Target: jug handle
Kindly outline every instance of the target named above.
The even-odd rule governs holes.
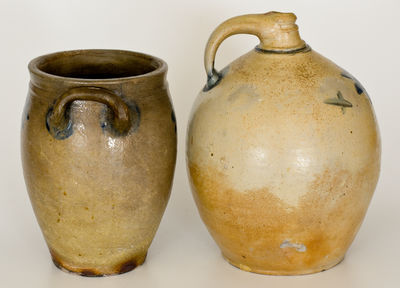
[[[76,87],[69,90],[57,99],[53,107],[48,112],[46,120],[46,124],[50,134],[57,139],[64,139],[68,137],[72,134],[71,128],[72,124],[67,113],[68,109],[72,102],[78,100],[93,101],[106,104],[113,112],[112,128],[121,134],[127,133],[131,127],[130,112],[128,105],[118,96],[113,92],[107,89],[98,87],[90,87]]]
[[[207,83],[203,91],[208,91],[218,84],[223,75],[214,68],[215,58],[217,50],[222,42],[227,38],[236,34],[249,34],[257,36],[261,42],[257,47],[258,50],[282,53],[286,53],[305,48],[306,44],[300,37],[298,31],[298,27],[295,23],[297,17],[292,13],[269,12],[264,14],[251,14],[234,17],[227,20],[218,26],[211,35],[207,43],[204,56],[204,64],[207,75]]]

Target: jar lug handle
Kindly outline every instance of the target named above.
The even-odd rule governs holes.
[[[67,114],[68,109],[72,102],[78,100],[93,101],[105,104],[113,111],[112,127],[120,134],[126,134],[132,126],[130,117],[130,111],[128,106],[120,97],[110,90],[98,87],[88,86],[86,87],[76,87],[69,90],[57,99],[53,107],[49,109],[46,119],[46,125],[50,134],[55,138],[60,140],[68,138],[72,133],[72,124],[70,118]]]

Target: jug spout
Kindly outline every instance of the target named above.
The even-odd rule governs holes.
[[[297,17],[292,13],[270,12],[258,16],[262,24],[255,28],[260,30],[260,42],[259,48],[263,50],[277,50],[290,51],[300,49],[305,47],[305,43],[301,38],[299,34],[298,27],[295,23]]]

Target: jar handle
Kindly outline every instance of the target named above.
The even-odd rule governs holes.
[[[52,136],[57,139],[64,139],[69,137],[72,133],[72,124],[67,113],[68,109],[72,102],[78,100],[95,101],[107,105],[113,112],[112,128],[121,134],[126,134],[131,127],[130,112],[128,105],[118,96],[113,92],[107,89],[98,87],[88,87],[76,87],[69,90],[57,99],[53,107],[49,109],[46,120],[46,124],[49,131]]]
[[[264,14],[252,14],[239,16],[228,19],[216,28],[211,35],[206,46],[204,58],[204,63],[207,76],[207,83],[204,90],[207,91],[213,88],[221,79],[223,75],[214,68],[215,57],[217,50],[222,42],[227,38],[236,34],[251,34],[259,37],[260,43],[257,47],[259,50],[270,51],[288,52],[304,48],[306,46],[304,41],[300,37],[296,23],[296,16],[292,13],[269,12]]]

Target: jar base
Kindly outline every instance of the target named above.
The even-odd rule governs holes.
[[[78,275],[86,277],[100,277],[117,275],[126,273],[131,271],[144,263],[147,255],[147,250],[144,255],[136,257],[128,261],[127,261],[116,267],[109,267],[99,268],[89,267],[85,268],[72,266],[66,263],[63,263],[56,258],[52,252],[52,260],[55,266],[61,270],[61,271]]]
[[[334,262],[327,265],[321,266],[321,267],[304,270],[291,271],[283,270],[272,270],[254,269],[246,265],[240,263],[236,263],[231,260],[223,254],[222,255],[223,257],[228,263],[237,268],[244,271],[259,274],[269,275],[282,276],[286,276],[303,275],[312,274],[325,271],[326,270],[330,269],[339,264],[344,260],[344,257],[339,259],[339,260]]]

